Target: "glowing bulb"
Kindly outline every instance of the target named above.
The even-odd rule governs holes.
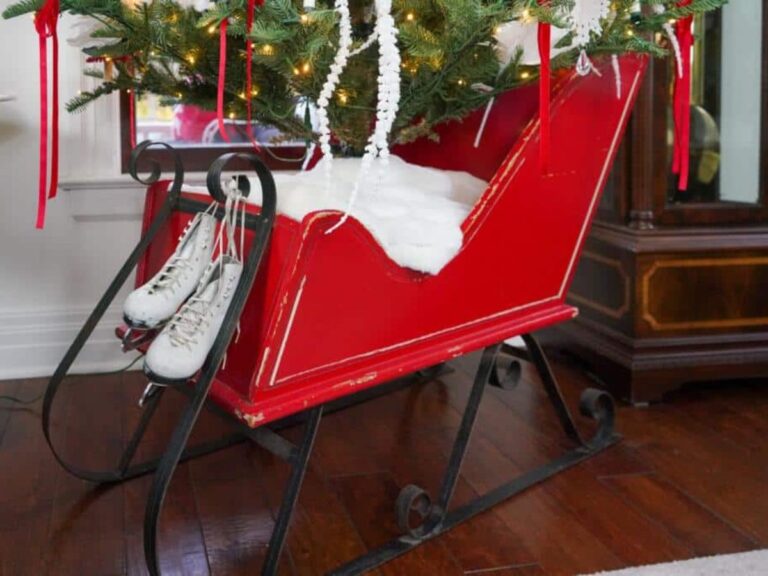
[[[309,63],[304,63],[302,66],[301,71],[306,74],[310,72],[311,68]]]
[[[181,99],[182,97],[182,93],[178,92],[176,95],[177,98]]]
[[[213,34],[216,32],[216,28],[215,25],[211,25],[207,28],[207,32],[212,35]]]
[[[460,86],[464,86],[466,85],[466,81],[463,79],[459,79],[457,82],[458,85]]]
[[[347,104],[348,100],[348,96],[345,91],[340,91],[338,94],[338,99],[339,103],[343,105]]]
[[[523,71],[520,75],[521,78],[524,79],[528,79],[530,76],[530,72],[526,71]]]
[[[245,100],[246,97],[244,92],[240,92],[242,93],[239,93],[238,97],[241,99]]]
[[[194,55],[192,54],[188,54],[186,57],[187,62],[190,64],[195,64],[196,60]]]
[[[300,22],[303,24],[307,24],[309,21],[309,16],[306,14],[302,14],[300,17]]]
[[[632,29],[628,29],[626,32],[626,35],[629,37],[633,37],[634,35],[634,31]]]
[[[151,55],[149,56],[155,57],[153,56],[157,56],[157,52],[154,50],[150,50],[149,54]]]
[[[230,119],[234,119],[235,118],[235,114],[234,112],[230,112],[228,116]]]
[[[411,22],[413,22],[415,19],[415,14],[412,12],[408,12],[406,15],[406,21]]]
[[[275,49],[274,48],[271,44],[266,44],[261,47],[261,53],[264,55],[270,56],[274,54]]]
[[[524,9],[522,13],[522,18],[524,22],[526,22],[530,20],[531,16],[530,12],[528,9]]]
[[[293,74],[296,75],[300,75],[300,70],[298,68],[294,67],[293,70]]]
[[[259,92],[258,88],[253,88],[251,91],[251,96],[254,97],[258,96]]]
[[[493,31],[494,35],[498,35],[499,34],[501,29],[498,25],[494,27]]]

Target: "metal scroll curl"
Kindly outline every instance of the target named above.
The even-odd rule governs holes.
[[[226,201],[226,196],[221,187],[222,173],[226,166],[233,160],[237,159],[246,161],[252,166],[260,181],[262,196],[262,214],[274,214],[276,207],[276,186],[270,170],[257,155],[244,153],[227,153],[216,159],[211,165],[208,171],[206,182],[209,193],[214,200],[222,203]],[[237,182],[239,191],[246,197],[250,194],[250,181],[244,177],[238,177]]]
[[[147,161],[150,166],[150,172],[149,176],[142,178],[139,174],[139,170],[138,165],[141,158],[150,147],[157,146],[164,147],[172,153],[174,161],[174,171],[173,182],[168,192],[174,197],[179,196],[184,180],[184,168],[180,153],[173,147],[166,143],[146,140],[137,145],[131,152],[129,164],[129,173],[133,179],[142,184],[148,186],[157,182],[160,178],[162,174],[162,169],[160,164],[156,159],[148,158]]]

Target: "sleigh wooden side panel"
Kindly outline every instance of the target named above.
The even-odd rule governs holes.
[[[336,212],[310,213],[300,225],[279,218],[267,267],[260,273],[267,288],[253,295],[243,323],[251,326],[252,314],[261,309],[260,320],[268,319],[268,327],[246,335],[230,349],[230,363],[239,367],[222,371],[211,394],[253,427],[510,337],[542,328],[574,316],[577,312],[563,302],[593,214],[629,116],[646,64],[642,58],[622,59],[623,93],[617,99],[615,78],[607,65],[600,76],[566,78],[553,101],[552,139],[559,145],[546,175],[539,168],[538,122],[533,121],[525,128],[464,225],[466,238],[463,250],[436,276],[423,275],[395,265],[358,221],[352,220],[331,235],[325,233],[341,216]],[[475,131],[466,126],[458,136],[473,140]],[[247,392],[243,378],[251,378]]]

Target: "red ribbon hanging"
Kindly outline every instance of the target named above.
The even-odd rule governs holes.
[[[226,75],[227,28],[228,23],[227,17],[221,21],[220,28],[220,39],[219,64],[217,94],[217,121],[220,134],[224,141],[230,142],[230,139],[226,132],[224,121],[224,94]]]
[[[682,76],[676,74],[674,86],[673,113],[675,131],[672,172],[679,177],[678,188],[682,191],[687,190],[689,181],[690,163],[690,112],[691,90],[691,53],[694,39],[692,31],[693,15],[679,19],[675,24],[675,31],[680,47],[682,66]],[[681,0],[677,6],[685,6],[691,3],[691,0]]]
[[[549,168],[551,146],[550,139],[550,108],[551,76],[551,24],[539,22],[538,27],[538,44],[540,59],[539,104],[540,132],[540,169],[546,173]]]
[[[47,198],[55,198],[58,185],[59,128],[58,95],[58,49],[57,22],[59,14],[59,0],[47,0],[35,15],[34,22],[39,42],[40,114],[39,182],[38,187],[38,203],[36,223],[36,228],[42,229],[45,224]],[[52,43],[52,61],[51,136],[51,170],[49,187],[46,192],[48,172],[48,73],[47,40],[50,36]]]
[[[256,146],[252,131],[252,112],[251,108],[252,86],[252,67],[253,49],[252,42],[246,35],[246,86],[245,92],[246,108],[246,117],[247,121],[246,132],[249,138]],[[255,10],[256,0],[248,0],[247,4],[246,23],[246,34],[250,34],[253,23]],[[259,3],[262,4],[263,0]]]

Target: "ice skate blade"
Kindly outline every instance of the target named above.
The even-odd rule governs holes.
[[[187,384],[194,374],[186,378],[176,379],[166,377],[158,375],[150,370],[145,364],[143,371],[150,383],[156,386],[171,387],[179,387]]]

